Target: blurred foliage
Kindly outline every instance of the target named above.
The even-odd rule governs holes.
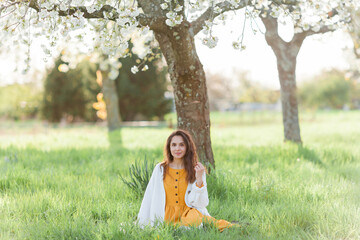
[[[219,111],[223,110],[222,108],[226,107],[233,103],[234,103],[235,94],[234,87],[231,85],[233,84],[229,78],[227,78],[221,74],[218,74],[206,73],[207,91],[208,93],[210,110],[213,111]]]
[[[45,80],[44,87],[44,92],[42,114],[44,118],[52,122],[58,122],[65,116],[67,121],[83,120],[88,121],[95,121],[97,118],[95,109],[92,108],[92,104],[96,101],[96,96],[100,89],[100,88],[96,82],[96,73],[97,67],[95,63],[91,63],[87,58],[83,59],[76,67],[75,69],[71,69],[67,71],[68,67],[66,62],[61,59],[62,55],[61,54],[55,62],[55,66],[48,74]]]
[[[62,61],[60,56],[55,63],[55,67],[49,72],[44,84],[45,88],[43,102],[42,114],[44,118],[52,122],[58,122],[64,117],[69,121],[83,120],[88,121],[96,121],[98,117],[93,106],[97,103],[97,96],[101,90],[101,88],[96,81],[96,71],[98,68],[97,64],[91,62],[86,58],[73,69],[68,70],[68,63]],[[139,120],[144,120],[163,119],[165,114],[171,111],[172,100],[165,98],[164,94],[167,88],[166,73],[166,69],[158,66],[160,61],[148,61],[148,71],[140,71],[135,74],[131,73],[131,67],[139,65],[139,57],[135,54],[129,53],[128,57],[119,59],[121,63],[122,67],[119,71],[119,75],[115,80],[118,95],[121,118],[126,121]]]
[[[305,82],[299,86],[299,92],[298,90],[300,104],[302,107],[314,109],[323,108],[342,109],[346,105],[350,108],[356,108],[356,99],[359,99],[360,92],[359,85],[354,79],[349,77],[345,77],[345,73],[337,70],[333,70],[325,72],[311,80],[312,81]]]
[[[119,59],[122,65],[119,75],[116,79],[116,83],[118,94],[120,113],[121,117],[124,121],[141,120],[146,120],[163,119],[165,114],[171,111],[172,105],[172,99],[166,99],[164,95],[167,90],[168,82],[167,84],[166,77],[167,69],[161,66],[161,61],[159,60],[147,61],[148,70],[144,71],[141,71],[144,65],[140,64],[139,71],[135,75],[131,71],[131,67],[139,65],[139,57],[133,53],[129,53],[128,57]],[[132,49],[132,44],[129,42],[129,48]]]
[[[240,94],[239,95],[238,101],[242,103],[275,103],[279,100],[280,96],[280,91],[278,90],[273,90],[268,88],[264,86],[259,83],[252,81],[247,77],[247,73],[245,72],[246,73],[241,73],[238,77],[240,85],[239,90]]]
[[[36,117],[41,104],[42,95],[41,90],[36,87],[32,82],[28,84],[14,84],[0,87],[0,116],[6,118],[17,120],[21,120]]]

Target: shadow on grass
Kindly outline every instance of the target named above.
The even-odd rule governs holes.
[[[108,133],[108,138],[110,145],[110,150],[119,149],[119,148],[123,148],[122,133],[122,129],[120,128],[112,131],[110,131]]]
[[[304,147],[304,146],[299,144],[298,146],[298,150],[299,156],[300,156],[304,159],[318,165],[323,167],[324,165],[323,163],[314,150],[309,149],[308,147]]]

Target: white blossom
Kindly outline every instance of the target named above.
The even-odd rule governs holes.
[[[220,7],[216,6],[214,9],[214,12],[218,14],[219,13],[221,13],[222,9]]]
[[[47,17],[49,13],[47,10],[43,9],[41,9],[41,10],[38,14],[41,19],[43,19]]]
[[[148,70],[148,65],[145,65],[142,69],[141,71],[145,71]]]
[[[302,28],[303,28],[304,31],[306,31],[310,29],[310,25],[306,23],[307,24],[304,24]]]
[[[315,32],[319,32],[321,27],[320,26],[319,24],[316,25],[311,27],[311,29]]]
[[[140,13],[139,9],[137,8],[133,8],[129,9],[129,16],[133,18],[137,17]]]
[[[61,2],[59,6],[61,11],[66,11],[68,8],[64,2]]]
[[[88,13],[92,13],[96,11],[96,9],[95,5],[90,5],[92,6],[86,6],[86,9]]]
[[[44,2],[40,4],[41,8],[46,8],[47,10],[51,10],[54,6],[54,4],[49,1],[44,1]]]
[[[238,50],[239,48],[240,50],[241,44],[238,42],[233,42],[232,44],[233,48]]]
[[[176,23],[174,19],[166,19],[165,21],[166,25],[170,26],[171,27],[177,26],[176,25]]]
[[[202,40],[202,43],[210,48],[214,48],[217,44],[218,40],[218,37],[210,36],[211,37],[207,37]]]
[[[167,3],[163,3],[159,5],[161,6],[160,7],[164,10],[168,8],[168,4]]]
[[[134,74],[136,74],[139,70],[137,66],[134,66],[131,68],[131,72]]]
[[[118,69],[114,68],[111,68],[111,71],[110,71],[108,76],[110,80],[114,80],[118,77],[119,73]]]
[[[227,18],[228,17],[224,14],[220,14],[219,16],[219,20],[225,21]]]
[[[108,65],[107,61],[101,61],[99,65],[100,70],[105,71],[107,71],[109,69],[109,65]]]
[[[170,19],[172,19],[176,17],[178,15],[174,12],[172,11],[168,11],[170,12],[166,13],[166,17]]]
[[[183,16],[181,15],[177,15],[175,18],[175,23],[177,24],[181,24],[181,23],[183,20]]]
[[[178,4],[174,10],[176,12],[180,12],[183,8],[184,7]]]

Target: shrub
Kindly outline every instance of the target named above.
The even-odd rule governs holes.
[[[331,71],[322,73],[322,74],[311,81],[306,82],[300,85],[299,90],[299,98],[300,104],[304,107],[317,109],[318,108],[325,108],[340,109],[346,104],[350,104],[351,79],[346,80],[344,73],[336,70]]]
[[[33,118],[37,116],[41,103],[42,94],[40,90],[33,84],[14,84],[0,87],[0,116],[2,116],[10,119],[17,120],[29,118]]]

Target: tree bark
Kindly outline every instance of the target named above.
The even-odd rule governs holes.
[[[305,35],[295,35],[291,42],[286,42],[279,37],[277,19],[268,16],[268,17],[262,19],[266,29],[265,37],[268,44],[274,52],[277,60],[277,65],[281,90],[282,113],[283,119],[284,137],[284,141],[290,141],[298,143],[302,143],[300,131],[298,112],[297,92],[296,81],[296,58],[305,37]]]
[[[103,81],[102,83],[104,100],[106,105],[107,119],[108,130],[111,131],[115,130],[119,128],[120,128],[121,120],[119,111],[118,98],[117,94],[116,89],[115,81],[111,80],[107,77],[107,74],[103,74]]]
[[[298,110],[296,79],[295,71],[296,69],[296,58],[286,57],[288,58],[277,58],[277,62],[279,78],[281,87],[281,94],[282,110],[284,133],[284,141],[290,141],[300,143],[302,142],[300,132],[299,120],[298,115]]]
[[[165,57],[167,63],[172,84],[174,91],[175,104],[177,113],[178,128],[186,130],[190,132],[194,139],[200,161],[204,163],[210,171],[209,166],[216,167],[211,146],[210,131],[210,118],[208,97],[207,92],[205,72],[196,52],[194,38],[189,31],[190,24],[185,20],[180,26],[172,28],[172,31],[158,32],[155,31],[155,36]]]

